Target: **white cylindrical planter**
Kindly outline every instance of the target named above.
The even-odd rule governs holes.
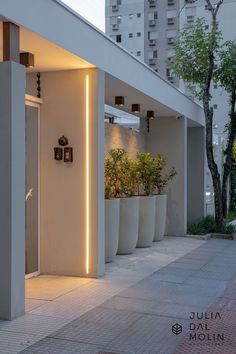
[[[155,232],[154,241],[160,241],[163,239],[165,232],[166,228],[166,224],[167,206],[167,195],[157,195],[156,198],[156,205],[155,228]]]
[[[120,204],[120,199],[106,199],[105,202],[105,260],[107,263],[113,261],[116,255],[118,249],[119,233],[119,226]]]
[[[120,199],[120,222],[119,239],[118,254],[131,254],[136,247],[138,238],[139,214],[139,197],[132,197],[130,198],[124,198]]]
[[[140,196],[139,215],[139,230],[137,247],[150,247],[154,238],[155,230],[155,217],[156,211],[155,213],[156,203],[156,197],[154,196],[142,196],[141,198]]]

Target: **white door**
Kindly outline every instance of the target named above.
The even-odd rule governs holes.
[[[39,148],[39,128],[40,108],[39,104],[26,101],[26,173],[26,190],[25,194],[26,222],[26,238],[25,261],[25,273],[27,277],[39,274],[39,224]]]

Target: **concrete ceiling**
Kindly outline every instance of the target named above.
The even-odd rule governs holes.
[[[75,69],[90,68],[94,66],[86,61],[60,47],[28,30],[21,26],[20,31],[20,50],[23,52],[30,52],[34,54],[35,60],[35,67],[27,70],[32,72],[43,71],[54,71],[71,69]],[[2,60],[2,41],[0,41],[0,57]],[[2,21],[0,24],[0,38],[2,38]]]
[[[106,74],[106,103],[111,106],[115,106],[114,104],[115,100],[115,96],[125,96],[125,106],[119,109],[129,113],[131,110],[131,104],[140,104],[141,113],[136,116],[142,117],[146,117],[146,111],[150,110],[154,111],[156,116],[173,116],[179,114],[171,109],[165,106],[130,86],[108,74]]]
[[[31,69],[27,69],[27,71],[37,72],[50,71],[68,70],[88,68],[93,68],[95,66],[79,57],[32,32],[21,26],[20,31],[20,50],[23,52],[30,52],[34,54],[35,58],[35,67]],[[122,81],[111,75],[106,72],[106,82],[105,101],[109,106],[114,107],[115,96],[125,96],[125,106],[119,109],[123,110],[124,112],[131,113],[131,105],[134,103],[139,103],[141,107],[141,112],[136,116],[141,118],[146,116],[146,110],[154,110],[156,117],[165,116],[177,116],[179,113],[164,105],[134,88]],[[0,60],[2,60],[2,42],[0,39]],[[198,125],[193,121],[188,120],[188,125],[193,126]],[[0,38],[2,38],[2,22],[0,22]]]

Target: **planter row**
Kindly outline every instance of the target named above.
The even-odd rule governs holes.
[[[117,254],[131,254],[136,247],[150,247],[153,241],[161,241],[164,236],[166,224],[167,198],[167,195],[160,195],[156,196],[147,196],[127,198],[107,200],[105,200],[105,254],[106,262],[112,262]]]

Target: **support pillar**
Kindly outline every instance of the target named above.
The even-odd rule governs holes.
[[[205,215],[205,133],[203,127],[188,127],[188,178],[188,212],[187,217],[189,223]]]
[[[41,274],[47,274],[92,277],[98,277],[104,274],[105,270],[104,207],[104,108],[105,76],[103,71],[96,69],[83,69],[43,73],[41,80],[43,103],[41,109],[41,247]],[[53,151],[54,147],[58,145],[58,140],[63,134],[67,137],[70,145],[73,149],[73,163],[68,163],[54,160]],[[35,75],[27,80],[35,80]]]
[[[170,236],[182,236],[186,234],[187,224],[187,129],[186,118],[166,117],[159,117],[150,121],[150,131],[147,135],[147,151],[154,155],[160,154],[165,156],[167,160],[167,170],[171,168],[172,166],[176,168],[177,174],[173,180],[170,183],[167,189],[168,198],[166,234]],[[143,131],[145,128],[145,123],[143,126]]]
[[[0,63],[0,164],[1,168],[0,179],[0,223],[1,227],[0,236],[0,319],[11,320],[19,316],[24,314],[25,306],[25,68],[17,63],[8,61]]]
[[[13,23],[9,22],[3,22],[3,61],[9,61],[20,62],[20,51],[19,47],[20,36],[19,31],[20,33],[19,27]]]

